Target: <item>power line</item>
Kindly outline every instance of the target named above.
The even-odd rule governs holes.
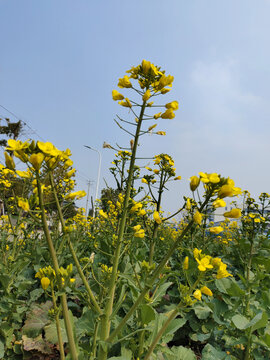
[[[8,109],[2,105],[0,103],[0,107],[7,111],[7,112],[13,116],[19,121],[20,121],[27,127],[41,140],[45,142],[45,140],[32,128],[25,122],[27,121],[25,121],[19,117],[13,112]]]
[[[1,109],[2,108],[17,119],[19,121],[20,121],[35,134],[38,138],[44,142],[46,142],[46,140],[41,137],[36,131],[27,124],[25,120],[23,120],[17,115],[12,111],[8,109],[4,106],[0,104]],[[89,177],[81,171],[80,171],[77,169],[76,168],[77,175],[85,180],[89,181]],[[6,116],[0,115],[4,118]]]

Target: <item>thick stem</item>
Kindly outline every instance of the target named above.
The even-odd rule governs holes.
[[[145,108],[146,104],[144,100],[141,110],[134,139],[134,143],[129,169],[129,173],[127,181],[127,186],[123,205],[123,209],[120,222],[118,236],[114,256],[112,272],[109,287],[107,298],[108,298],[105,308],[104,314],[101,320],[100,335],[101,341],[105,341],[109,337],[110,329],[110,317],[112,313],[115,292],[117,276],[120,255],[123,238],[124,233],[126,224],[127,212],[130,195],[133,174],[138,143],[139,136]],[[99,347],[98,360],[107,360],[108,346],[104,344],[103,344],[104,345]]]
[[[37,183],[38,193],[40,205],[42,220],[43,229],[53,263],[53,267],[57,276],[58,285],[60,289],[62,285],[58,273],[59,275],[59,266],[57,258],[55,249],[52,241],[47,223],[47,220],[45,212],[43,196],[40,180],[38,172],[36,172]],[[66,293],[61,296],[61,302],[66,331],[67,333],[69,348],[72,360],[77,360],[78,358],[76,347],[73,334],[71,323],[69,318],[67,302]]]
[[[250,274],[252,263],[253,254],[254,246],[254,234],[252,231],[250,242],[250,249],[249,256],[246,273],[247,287],[248,285],[246,300],[246,305],[245,312],[247,316],[250,316],[250,295],[251,291],[250,280]],[[244,360],[248,360],[250,359],[251,341],[251,336],[252,334],[251,329],[249,329],[247,334],[248,338],[248,342],[245,351],[244,356]]]
[[[193,225],[193,219],[190,222],[182,232],[179,237],[171,247],[167,254],[163,258],[158,266],[153,273],[148,282],[135,302],[116,328],[107,339],[107,342],[112,342],[115,337],[119,334],[126,323],[143,300],[146,293],[149,291],[163,269],[167,262],[174,252],[185,235],[186,235]],[[208,202],[212,195],[211,192],[206,198],[204,202],[199,209],[200,213]]]
[[[76,266],[78,272],[89,296],[96,312],[97,312],[102,315],[102,311],[99,306],[87,280],[85,277],[80,265],[79,261],[75,252],[72,244],[69,237],[68,238],[68,242],[69,248]],[[55,187],[53,180],[52,174],[50,172],[50,182],[53,192],[59,216],[60,222],[64,231],[65,223],[65,222],[60,204],[57,195]]]
[[[158,228],[159,224],[155,222],[154,225],[152,238],[150,241],[149,261],[149,263],[150,267],[151,266],[153,262],[155,245],[156,240],[158,231]],[[165,181],[163,181],[163,169],[161,173],[161,174],[159,190],[158,191],[158,198],[157,202],[156,211],[160,212],[161,203],[161,199],[163,191],[163,186],[165,185]]]
[[[148,360],[153,352],[154,349],[158,343],[160,339],[166,330],[168,326],[171,322],[176,316],[179,311],[179,307],[177,307],[171,314],[167,320],[165,322],[157,334],[152,343],[144,359],[144,360]]]
[[[65,356],[63,342],[61,330],[59,319],[59,316],[57,307],[56,300],[53,288],[53,284],[51,287],[53,306],[54,310],[56,313],[55,317],[58,340],[60,355],[60,359],[63,360],[65,359]]]

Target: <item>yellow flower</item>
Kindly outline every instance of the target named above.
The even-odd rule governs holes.
[[[38,171],[40,168],[44,159],[44,154],[42,153],[36,153],[38,154],[33,154],[30,156],[29,161],[32,165],[35,170]]]
[[[151,92],[148,88],[148,91],[147,89],[142,98],[145,103],[148,99],[149,101],[149,99],[151,96]]]
[[[7,168],[11,170],[15,170],[15,164],[13,158],[6,152],[4,152],[5,158],[5,163]]]
[[[172,119],[176,116],[175,115],[172,109],[170,108],[169,110],[168,108],[165,112],[161,114],[161,118],[166,119]]]
[[[200,183],[200,178],[199,178],[196,176],[192,176],[190,179],[190,187],[191,191],[195,191],[199,185]]]
[[[162,220],[161,219],[158,211],[154,211],[153,216],[154,219],[157,224],[161,224],[162,222]]]
[[[160,112],[158,113],[153,116],[155,120],[156,119],[160,118],[160,117],[162,113]]]
[[[18,206],[24,210],[24,211],[28,212],[30,209],[29,204],[27,199],[19,198],[18,202]]]
[[[177,110],[179,107],[178,101],[172,101],[174,102],[167,103],[165,106],[167,109]]]
[[[43,142],[37,141],[37,145],[40,150],[46,155],[51,156],[55,156],[53,157],[59,156],[62,152],[57,149],[52,143],[48,142]]]
[[[194,222],[199,225],[201,225],[202,219],[202,214],[198,211],[194,214],[193,218]]]
[[[70,278],[70,283],[72,284],[77,280],[75,278]]]
[[[9,139],[8,141],[8,145],[6,149],[9,150],[14,151],[18,151],[23,150],[29,147],[29,143],[25,142],[24,143],[19,140]]]
[[[112,90],[112,97],[114,101],[121,100],[125,99],[124,98],[124,96],[116,90]]]
[[[133,229],[135,232],[141,229],[141,225],[137,225],[133,227]]]
[[[120,103],[118,104],[122,106],[131,108],[132,106],[132,105],[129,99],[127,98],[125,98],[125,101],[121,101],[117,102]]]
[[[167,88],[163,88],[160,92],[162,93],[160,94],[165,94],[171,90],[172,89]]]
[[[156,90],[161,90],[166,86],[172,86],[172,83],[174,79],[174,77],[170,75],[166,76],[164,73],[159,80],[159,81],[156,87],[158,89]]]
[[[144,216],[146,213],[145,209],[141,209],[140,211],[139,209],[138,215],[140,216]]]
[[[221,199],[225,197],[229,197],[233,196],[233,186],[229,185],[223,185],[218,192],[218,197]]]
[[[194,291],[193,295],[197,300],[201,300],[202,294],[200,290],[198,289]]]
[[[158,124],[155,124],[151,126],[148,128],[148,131],[150,131],[154,129],[157,125]]]
[[[148,181],[144,178],[142,178],[141,182],[147,184],[148,184]]]
[[[158,135],[160,135],[165,136],[166,134],[167,133],[163,131],[159,131],[155,133]]]
[[[74,169],[70,170],[70,171],[66,173],[66,177],[69,178],[75,174],[76,170]]]
[[[213,267],[214,266],[210,264],[211,257],[207,256],[204,256],[200,261],[197,257],[196,260],[197,261],[199,265],[198,264],[198,269],[203,272],[207,270],[208,269],[212,269]]]
[[[25,178],[30,178],[31,176],[31,174],[28,169],[28,171],[23,171],[17,170],[16,172],[20,177]]]
[[[142,70],[145,75],[147,75],[149,71],[151,66],[151,62],[150,61],[142,60],[142,65],[141,63]]]
[[[216,208],[220,207],[224,207],[226,206],[226,202],[222,199],[217,199],[213,202],[213,206]]]
[[[118,87],[123,88],[128,88],[132,87],[132,85],[127,75],[123,76],[125,77],[119,79],[118,86]]]
[[[70,200],[79,199],[85,196],[86,196],[86,192],[83,190],[81,191],[73,192],[65,196],[66,201],[67,200]]]
[[[218,270],[217,275],[217,277],[215,278],[220,279],[225,278],[230,276],[234,276],[230,274],[229,274],[227,270],[226,271],[227,265],[221,262],[221,263]]]
[[[196,247],[193,252],[194,257],[195,259],[198,258],[201,254],[202,250],[198,250]]]
[[[213,261],[211,262],[214,267],[219,267],[222,262],[220,257],[219,259],[218,257],[211,260]]]
[[[183,269],[186,270],[189,268],[189,258],[190,257],[186,256],[183,263]]]
[[[237,218],[241,217],[241,210],[237,208],[232,209],[231,211],[227,212],[226,211],[223,215],[224,217],[233,218]]]
[[[136,204],[132,206],[130,210],[131,212],[135,212],[140,209],[141,209],[143,205],[140,203],[136,203]]]
[[[101,216],[106,219],[108,219],[108,216],[106,212],[105,212],[101,209],[99,212],[100,216]]]
[[[209,230],[211,233],[218,234],[222,232],[224,230],[223,227],[219,226],[215,226],[217,227],[213,227],[209,228]]]
[[[41,285],[44,290],[46,290],[50,284],[50,281],[48,277],[45,277],[41,278]]]
[[[214,183],[218,183],[220,182],[220,178],[218,174],[214,173],[210,174],[209,175],[209,180],[210,182],[216,184]]]
[[[213,296],[213,293],[212,292],[208,287],[204,286],[201,288],[201,293],[202,293],[209,296]]]
[[[145,231],[142,229],[140,229],[134,233],[134,237],[140,238],[144,238],[145,236]]]

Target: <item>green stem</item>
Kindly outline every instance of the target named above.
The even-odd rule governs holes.
[[[40,180],[38,172],[36,172],[37,183],[38,193],[40,205],[42,220],[43,229],[53,264],[53,267],[57,276],[58,286],[60,290],[62,286],[61,281],[59,277],[59,266],[57,258],[55,249],[52,241],[47,223],[47,220],[45,212],[43,196]],[[65,293],[61,295],[61,302],[66,331],[67,333],[69,348],[72,360],[78,360],[78,357],[75,343],[71,324],[68,311],[67,300],[66,294]]]
[[[169,259],[171,257],[175,250],[179,245],[184,236],[186,235],[193,225],[193,219],[190,222],[182,232],[179,237],[171,247],[167,254],[163,258],[158,266],[153,273],[148,282],[135,302],[116,328],[106,340],[108,342],[112,342],[115,337],[119,334],[126,323],[143,300],[146,293],[151,289],[154,282],[158,277],[161,272]],[[206,198],[204,202],[199,209],[200,213],[208,202],[212,195],[211,192]]]
[[[145,330],[143,330],[139,335],[139,345],[138,356],[140,359],[143,353],[144,344],[145,334]]]
[[[144,359],[144,360],[148,360],[153,352],[154,349],[158,343],[163,334],[166,330],[168,326],[171,322],[177,315],[179,311],[179,307],[178,305],[174,311],[173,311],[169,317],[165,322],[159,331],[151,344],[149,349]]]
[[[88,282],[81,268],[79,261],[75,252],[69,236],[68,237],[68,245],[72,256],[76,266],[77,270],[82,281],[90,298],[96,312],[102,315],[102,311],[97,302]],[[53,192],[59,216],[59,218],[64,232],[65,222],[61,208],[57,195],[52,175],[52,173],[50,173],[50,182]]]
[[[149,261],[149,263],[150,267],[151,266],[153,262],[155,245],[158,231],[158,228],[159,224],[155,222],[154,225],[152,238],[150,241]],[[158,192],[158,198],[157,202],[156,211],[158,212],[160,211],[162,192],[163,194],[163,186],[165,185],[165,181],[162,181],[163,177],[163,171],[162,169],[160,181],[160,186]]]
[[[132,180],[135,162],[136,154],[140,132],[141,125],[143,120],[144,111],[146,106],[145,100],[142,105],[134,139],[134,143],[129,169],[129,173],[127,181],[127,186],[123,205],[123,209],[119,227],[119,231],[115,250],[113,259],[113,267],[109,287],[107,298],[108,298],[107,302],[105,306],[105,310],[104,314],[101,319],[100,337],[101,341],[105,341],[108,337],[110,332],[110,325],[111,321],[110,317],[112,313],[116,284],[118,269],[120,255],[123,238],[126,222],[127,212],[131,189]],[[107,360],[108,346],[103,344],[104,345],[99,347],[98,360]]]
[[[252,263],[253,254],[254,244],[254,240],[253,235],[254,237],[254,232],[252,232],[250,241],[251,243],[250,247],[249,256],[247,267],[247,282],[248,290],[247,288],[246,306],[245,311],[246,315],[250,316],[250,296],[251,292],[250,279],[250,274]],[[248,342],[245,351],[244,356],[244,360],[249,360],[250,358],[251,340],[251,336],[252,334],[251,329],[249,329],[247,334],[248,338]]]
[[[58,340],[60,355],[60,359],[63,360],[65,359],[65,356],[63,342],[61,330],[59,319],[59,316],[57,307],[56,300],[53,287],[53,283],[51,286],[52,297],[53,305],[54,310],[56,315],[55,314],[56,325]]]

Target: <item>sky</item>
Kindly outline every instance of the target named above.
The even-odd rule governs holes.
[[[190,196],[189,177],[201,171],[219,173],[223,176],[232,178],[237,186],[248,190],[255,198],[262,192],[270,192],[269,142],[270,88],[270,24],[269,20],[270,0],[191,0],[141,0],[133,1],[45,0],[0,0],[0,104],[26,123],[22,139],[33,138],[37,140],[49,141],[62,150],[70,147],[77,174],[77,188],[87,190],[87,181],[91,180],[90,195],[94,197],[98,170],[98,153],[83,147],[87,145],[100,151],[102,158],[100,189],[105,187],[104,178],[109,186],[116,187],[108,170],[114,157],[114,151],[101,148],[104,140],[112,145],[128,146],[130,138],[118,128],[113,120],[119,112],[129,121],[133,117],[112,100],[111,91],[117,88],[118,79],[124,76],[126,70],[146,59],[161,67],[174,77],[173,89],[161,99],[165,103],[176,99],[180,104],[174,120],[158,119],[157,130],[166,131],[166,137],[147,135],[140,140],[139,156],[151,157],[160,153],[167,153],[174,158],[177,175],[182,175],[182,180],[172,183],[164,199],[163,208],[172,212],[181,206],[183,195]],[[15,117],[0,106],[0,117],[8,117],[15,121]],[[79,205],[85,206],[85,199]],[[147,161],[139,165],[148,165]]]

